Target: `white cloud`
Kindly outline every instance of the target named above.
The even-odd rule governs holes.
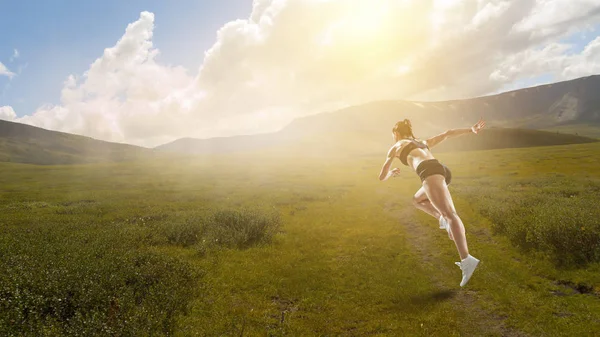
[[[496,3],[492,2],[488,2],[484,5],[482,9],[477,12],[473,18],[471,24],[477,28],[482,26],[487,23],[492,21],[500,16],[510,8],[510,1],[501,1]]]
[[[572,46],[567,44],[555,43],[551,43],[540,49],[531,49],[512,55],[499,65],[498,69],[490,75],[490,80],[507,83],[510,83],[521,78],[533,78],[545,74],[552,74],[556,80],[567,80],[587,76],[593,74],[600,74],[600,37],[599,36],[587,45],[581,53],[570,53]]]
[[[12,121],[16,118],[16,114],[11,106],[0,106],[0,120],[3,120]]]
[[[153,146],[181,137],[209,137],[235,134],[274,131],[296,117],[340,106],[381,99],[444,99],[474,96],[493,92],[517,80],[549,72],[567,78],[586,75],[599,71],[596,61],[600,44],[597,39],[579,54],[572,53],[571,47],[560,42],[567,35],[589,31],[591,25],[599,24],[600,6],[596,0],[376,0],[368,1],[330,0],[255,0],[249,19],[229,22],[218,31],[215,44],[206,53],[196,74],[189,74],[184,68],[161,65],[155,60],[159,51],[153,45],[154,15],[145,11],[137,21],[128,26],[124,35],[114,47],[107,48],[83,76],[70,76],[65,82],[60,105],[43,107],[18,121],[53,129],[82,134],[102,139]]]
[[[41,127],[80,134],[111,141],[132,142],[140,144],[150,143],[167,135],[174,138],[174,130],[179,130],[181,125],[185,126],[187,122],[181,114],[186,112],[174,103],[183,103],[183,99],[177,100],[192,80],[183,68],[162,66],[156,63],[155,58],[159,52],[152,45],[154,18],[153,13],[144,12],[137,21],[128,26],[124,35],[114,47],[105,49],[103,56],[97,59],[82,77],[69,76],[65,82],[61,96],[61,105],[40,107],[33,115],[20,118],[19,121]]]
[[[15,73],[11,72],[4,64],[0,62],[0,76],[6,76],[12,79],[15,75]]]
[[[10,62],[12,62],[20,57],[20,54],[18,50],[16,49],[14,49],[13,54],[10,59]]]
[[[570,49],[569,45],[557,43],[551,43],[540,49],[528,49],[522,52],[508,56],[490,76],[490,80],[509,83],[523,77],[532,77],[554,71],[557,72],[564,69],[570,57],[564,54]]]
[[[582,29],[590,28],[590,24],[597,24],[600,13],[600,3],[596,0],[536,0],[532,13],[535,14],[524,17],[523,20],[513,27],[513,31],[529,32],[533,37],[542,38],[557,35],[562,35],[569,34]]]
[[[567,56],[566,66],[560,76],[565,79],[569,79],[584,76],[591,74],[596,74],[600,73],[600,38],[599,36],[587,45],[581,54],[575,55]]]

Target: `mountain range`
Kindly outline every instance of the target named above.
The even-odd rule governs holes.
[[[407,118],[411,120],[416,137],[426,138],[452,128],[468,128],[482,116],[490,128],[481,132],[482,138],[476,142],[470,142],[460,138],[446,142],[439,148],[446,151],[524,146],[554,145],[590,141],[584,137],[600,138],[600,75],[513,91],[495,95],[469,99],[436,102],[388,101],[373,102],[332,112],[322,113],[297,119],[280,131],[270,134],[203,139],[184,138],[158,147],[159,150],[188,153],[227,153],[248,151],[285,146],[307,151],[328,152],[337,150],[361,152],[383,151],[391,144],[391,129],[397,121]],[[554,132],[535,132],[531,130],[549,130]],[[524,136],[515,138],[516,134]]]
[[[87,137],[47,130],[27,125],[0,120],[0,161],[39,164],[68,164],[134,160],[166,152],[189,154],[225,154],[272,151],[290,151],[299,155],[314,154],[369,154],[385,152],[392,142],[391,129],[398,120],[410,119],[417,137],[426,138],[452,128],[468,128],[482,116],[490,127],[483,130],[476,142],[469,137],[462,137],[450,140],[441,145],[437,151],[473,150],[595,142],[600,136],[600,74],[574,80],[544,85],[476,98],[435,102],[397,101],[378,101],[334,111],[298,118],[278,132],[267,134],[249,135],[204,139],[184,138],[151,149],[125,144],[105,142]]]

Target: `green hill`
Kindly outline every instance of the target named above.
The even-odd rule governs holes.
[[[576,135],[546,131],[523,129],[513,129],[491,128],[482,130],[477,136],[464,136],[451,139],[440,145],[434,149],[439,152],[454,151],[464,151],[527,147],[546,146],[574,144],[580,144],[596,142],[596,139]]]
[[[148,156],[154,152],[153,150],[126,144],[113,143],[97,140],[87,137],[65,133],[47,130],[27,125],[0,120],[0,162],[11,162],[46,165],[61,164],[75,164],[105,162],[116,162],[133,160]]]
[[[365,131],[363,132],[338,132],[322,133],[316,132],[305,137],[295,136],[286,133],[201,140],[187,139],[173,143],[159,149],[166,151],[200,154],[225,154],[260,153],[267,152],[295,156],[368,155],[385,153],[392,143],[391,135]],[[591,143],[599,140],[571,134],[525,129],[491,128],[482,130],[478,135],[467,135],[447,140],[438,146],[434,148],[434,152],[464,151],[560,145]],[[428,134],[421,138],[426,138],[436,134]]]
[[[560,125],[548,128],[545,130],[550,131],[579,135],[592,138],[600,139],[600,124],[567,124],[565,125]]]

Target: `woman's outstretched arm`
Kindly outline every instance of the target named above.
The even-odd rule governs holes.
[[[398,174],[399,170],[398,168],[394,168],[393,170],[390,170],[391,165],[393,161],[393,160],[396,156],[397,151],[397,147],[393,146],[388,152],[386,160],[382,168],[379,176],[379,180],[384,181],[388,179],[390,177]]]
[[[485,121],[481,119],[474,125],[468,129],[454,129],[448,130],[436,136],[430,138],[425,141],[429,148],[430,148],[438,144],[447,139],[466,134],[473,133],[477,134],[485,125]]]

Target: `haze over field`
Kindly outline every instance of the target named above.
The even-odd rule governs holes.
[[[204,138],[277,131],[297,117],[378,100],[416,99],[429,101],[473,97],[540,83],[576,78],[600,72],[600,38],[597,33],[600,22],[600,4],[593,0],[534,0],[512,1],[488,0],[378,0],[374,1],[318,0],[256,0],[252,3],[226,3],[238,11],[245,5],[247,14],[224,24],[210,39],[205,37],[207,25],[198,24],[187,30],[181,29],[167,40],[179,40],[179,50],[164,49],[154,38],[172,23],[160,19],[174,14],[166,10],[140,11],[139,17],[131,16],[128,25],[120,24],[121,35],[102,39],[111,42],[87,67],[63,74],[64,81],[59,100],[56,94],[53,104],[41,101],[36,109],[23,111],[16,107],[25,105],[15,91],[25,77],[28,89],[19,89],[34,101],[35,91],[44,74],[31,74],[27,70],[37,66],[27,59],[33,55],[18,45],[35,41],[0,38],[0,78],[5,85],[0,100],[0,118],[50,129],[93,137],[99,139],[154,147],[184,137]],[[185,65],[170,62],[165,55],[186,53],[203,43],[210,45],[204,54]],[[55,58],[44,59],[45,69],[54,69],[85,47],[65,43],[69,50],[62,61]],[[95,39],[93,35],[79,36],[77,27],[62,27],[62,35],[75,41]],[[6,13],[25,11],[15,3]],[[94,17],[94,10],[82,10],[79,15]],[[203,16],[201,5],[195,5],[196,17]],[[108,30],[111,26],[103,26],[93,34]],[[114,25],[109,19],[97,24]],[[185,4],[178,4],[179,10],[185,10]],[[182,14],[182,25],[189,23]]]

